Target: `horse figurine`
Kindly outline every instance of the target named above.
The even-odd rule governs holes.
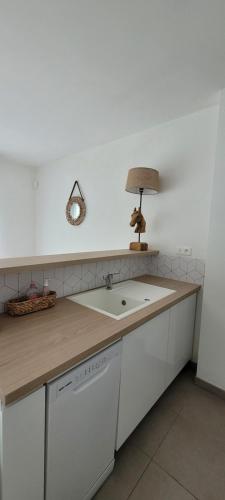
[[[131,216],[130,226],[133,227],[136,225],[135,232],[136,233],[144,233],[146,230],[146,222],[143,215],[142,216],[141,210],[139,207],[138,211],[135,207],[134,210]]]

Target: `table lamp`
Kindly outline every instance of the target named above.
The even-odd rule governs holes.
[[[148,244],[140,241],[140,234],[145,232],[146,224],[145,220],[142,213],[142,196],[150,194],[156,194],[160,191],[159,176],[159,172],[155,169],[143,167],[134,167],[136,168],[131,168],[128,172],[126,187],[126,191],[136,194],[140,194],[140,202],[138,210],[135,208],[131,216],[131,220],[130,224],[132,227],[136,226],[135,233],[138,233],[138,242],[130,242],[130,250],[143,251],[148,250]]]

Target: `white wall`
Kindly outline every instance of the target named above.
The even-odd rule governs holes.
[[[217,148],[215,173],[213,185],[210,221],[208,251],[206,266],[206,276],[203,301],[202,323],[201,328],[199,352],[198,377],[225,390],[225,284],[225,183],[225,88],[221,95],[220,114],[219,119]]]
[[[0,156],[0,258],[31,255],[35,253],[35,217],[34,208],[35,210],[34,192],[32,188],[32,182],[34,174],[34,169],[30,167],[21,165],[11,161],[9,161]]]
[[[143,241],[147,241],[164,252],[174,254],[178,245],[190,245],[193,249],[193,256],[205,259],[208,230],[210,194],[214,160],[218,111],[217,106],[195,113],[89,151],[76,155],[69,156],[46,165],[39,169],[39,179],[40,185],[37,195],[37,254],[53,253],[121,248],[128,248],[129,242],[137,238],[129,226],[130,214],[134,207],[138,205],[138,197],[124,191],[128,168],[135,166],[150,166],[159,169],[162,179],[162,191],[158,196],[144,196],[143,211],[147,221],[147,234],[143,236]],[[87,202],[87,216],[82,226],[74,227],[68,224],[65,217],[65,206],[75,179],[79,179]]]

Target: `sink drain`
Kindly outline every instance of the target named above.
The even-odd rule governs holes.
[[[150,299],[148,298],[144,298],[144,301],[150,301]]]
[[[126,304],[126,300],[123,299],[121,302],[121,303],[124,307]]]

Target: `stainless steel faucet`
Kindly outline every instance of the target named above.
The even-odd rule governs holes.
[[[103,276],[103,278],[105,281],[106,285],[106,289],[108,290],[112,290],[113,281],[113,277],[114,275],[118,275],[121,273],[117,272],[115,273],[108,273],[107,275]]]

